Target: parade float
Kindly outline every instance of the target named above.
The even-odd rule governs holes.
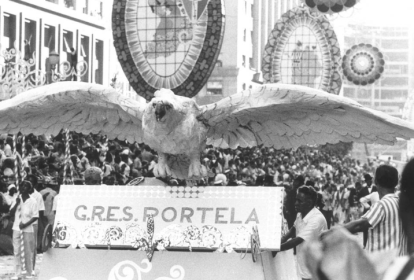
[[[192,99],[205,84],[217,60],[223,38],[225,16],[222,0],[163,0],[115,0],[113,7],[113,27],[114,45],[124,72],[135,91],[148,101],[138,101],[101,85],[73,82],[61,82],[32,89],[0,103],[0,133],[28,133],[57,135],[62,129],[84,133],[101,133],[111,139],[118,139],[147,144],[158,153],[159,161],[153,172],[159,177],[170,177],[193,181],[205,176],[200,160],[200,152],[208,145],[220,148],[252,147],[261,145],[278,149],[295,149],[301,146],[343,142],[378,143],[392,145],[398,138],[409,139],[414,138],[414,124],[365,107],[349,99],[336,95],[341,88],[340,65],[340,52],[334,31],[324,16],[316,16],[306,7],[292,9],[277,22],[264,51],[263,74],[266,84],[227,97],[216,103],[200,106]],[[279,251],[282,225],[283,189],[271,187],[234,187],[168,186],[147,177],[134,186],[78,186],[70,184],[71,165],[68,154],[64,175],[66,184],[62,186],[53,233],[52,247],[44,254],[40,279],[50,280],[93,279],[275,279],[278,270],[273,264],[271,251]]]

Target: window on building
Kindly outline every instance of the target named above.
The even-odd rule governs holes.
[[[55,50],[56,52],[56,40],[55,36],[56,32],[56,28],[54,26],[46,25],[44,27],[44,38],[43,47],[46,48],[46,52],[44,52],[47,56],[51,51]]]
[[[382,48],[387,49],[408,49],[408,39],[406,40],[401,40],[396,39],[392,40],[382,40],[382,45],[381,43]]]
[[[404,62],[408,61],[408,53],[406,52],[388,52],[387,51],[386,56],[390,62]]]
[[[254,17],[254,4],[251,4],[251,17]]]
[[[51,79],[51,74],[52,66],[50,63],[50,59],[49,59],[51,51],[59,52],[56,48],[56,27],[49,25],[45,24],[43,30],[44,35],[43,37],[43,41],[42,48],[41,50],[43,63],[40,66],[41,69],[43,66],[47,74],[47,82],[48,84],[52,82]],[[54,70],[55,69],[56,65],[53,65]]]
[[[246,90],[246,84],[244,82],[242,85],[242,89],[245,90]]]
[[[244,30],[243,37],[243,41],[246,42],[246,37],[247,33],[245,28]]]
[[[375,99],[380,99],[381,98],[380,91],[379,90],[375,90]]]
[[[223,64],[221,60],[217,60],[216,65],[216,67],[222,67],[223,65]]]
[[[408,77],[386,77],[381,81],[381,85],[384,86],[396,86],[405,87],[409,86],[408,79]]]
[[[246,57],[244,54],[242,57],[242,66],[245,67],[246,67]]]
[[[12,48],[14,48],[14,44],[16,40],[16,29],[17,31],[16,24],[16,16],[11,14],[5,13],[4,13],[3,17],[4,21],[3,36],[0,36],[2,46],[8,50]]]
[[[24,60],[28,60],[33,58],[33,53],[34,53],[36,49],[37,42],[36,33],[37,35],[36,29],[37,25],[36,21],[35,21],[27,19],[25,21],[25,25],[24,46]]]
[[[345,97],[354,98],[355,96],[355,89],[353,88],[346,88],[348,87],[344,88],[344,95]]]
[[[65,7],[71,9],[76,10],[76,0],[64,0],[64,3]]]
[[[81,41],[79,57],[81,60],[86,62],[88,66],[88,67],[84,75],[82,75],[81,80],[83,82],[89,82],[89,70],[90,64],[89,60],[90,54],[90,38],[87,36],[81,36]]]
[[[381,95],[382,99],[392,100],[399,101],[404,101],[407,99],[408,95],[408,90],[394,90],[396,89],[390,90],[384,90],[384,88],[381,92]]]
[[[102,19],[103,15],[103,1],[99,0],[89,0],[88,3],[88,9],[89,15]]]
[[[70,62],[71,58],[72,47],[74,49],[75,49],[73,32],[65,30],[63,30],[63,51],[66,55],[66,57],[63,57],[63,59]]]
[[[254,63],[253,58],[249,58],[249,68],[253,70],[254,70]]]
[[[223,93],[222,87],[223,89],[222,82],[220,81],[208,81],[207,84],[207,94],[212,95],[222,95]]]
[[[88,14],[89,6],[89,0],[77,0],[76,7],[77,5],[77,10],[84,14]]]
[[[408,65],[391,65],[385,64],[386,74],[391,74],[395,75],[402,74],[408,74]]]
[[[103,41],[99,40],[96,40],[95,45],[95,59],[94,63],[95,75],[95,83],[99,84],[103,84],[103,61],[104,55],[103,57],[104,51],[104,46]]]
[[[360,99],[370,99],[371,97],[371,91],[372,90],[368,89],[359,88],[357,92],[357,97]]]
[[[55,4],[59,4],[59,0],[45,0],[48,2],[55,3]]]

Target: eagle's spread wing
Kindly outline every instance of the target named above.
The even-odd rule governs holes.
[[[0,133],[8,133],[15,134],[19,132],[26,134],[30,133],[39,134],[51,134],[56,135],[63,128],[82,133],[101,133],[106,135],[111,139],[126,139],[131,142],[135,141],[142,142],[142,126],[141,122],[143,111],[145,107],[145,102],[139,102],[119,94],[113,89],[100,85],[76,82],[60,82],[24,92],[11,99],[0,102]]]
[[[296,148],[302,145],[344,142],[358,142],[386,144],[393,144],[397,137],[407,139],[414,138],[414,125],[395,117],[364,107],[352,100],[307,87],[281,84],[269,84],[264,86],[239,93],[223,99],[216,103],[207,105],[202,107],[203,113],[197,118],[209,127],[207,144],[211,144],[217,147],[228,148],[234,148],[239,145],[243,147],[254,146],[262,144],[280,149]]]

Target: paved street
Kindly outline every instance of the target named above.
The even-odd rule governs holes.
[[[0,256],[0,280],[9,280],[14,274],[14,264],[13,266],[14,261],[14,257],[12,256]],[[36,267],[36,275],[38,275],[39,274],[39,270],[42,259],[42,255],[40,253],[38,256],[37,254]],[[33,278],[37,280],[37,277]]]

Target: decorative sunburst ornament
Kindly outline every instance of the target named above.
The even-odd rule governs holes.
[[[303,3],[307,6],[313,11],[324,14],[329,14],[331,15],[335,13],[339,13],[345,11],[350,8],[354,7],[359,1],[360,0],[302,0]]]
[[[383,59],[383,55],[379,50],[379,49],[369,44],[360,44],[354,46],[346,52],[344,56],[342,65],[343,71],[344,76],[351,82],[355,84],[364,86],[375,82],[375,80],[379,79],[384,70],[385,60]]]

